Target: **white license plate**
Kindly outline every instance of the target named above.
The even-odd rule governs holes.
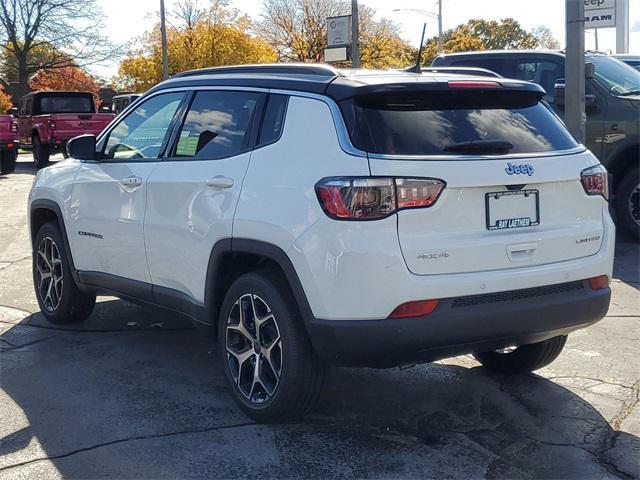
[[[507,191],[487,193],[485,197],[486,211],[486,221],[487,229],[492,230],[496,230],[527,227],[539,225],[540,221],[539,214],[539,192],[536,190],[514,190],[512,191]]]

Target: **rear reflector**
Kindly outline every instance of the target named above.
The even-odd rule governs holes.
[[[439,301],[437,300],[421,300],[419,301],[414,301],[405,303],[397,307],[389,316],[390,319],[395,319],[425,316],[432,313],[437,306]]]
[[[458,81],[449,81],[448,84],[449,88],[500,88],[502,87],[500,83],[493,81],[488,81],[466,80],[462,80]]]
[[[609,285],[609,277],[606,275],[600,275],[602,276],[594,277],[589,279],[590,286],[592,290],[598,290],[607,288]]]
[[[7,148],[13,148],[14,144],[12,143],[8,143],[7,146]]]

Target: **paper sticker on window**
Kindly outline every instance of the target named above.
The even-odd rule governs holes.
[[[176,156],[195,156],[197,148],[198,140],[198,136],[191,137],[189,134],[189,131],[182,131],[176,149]]]

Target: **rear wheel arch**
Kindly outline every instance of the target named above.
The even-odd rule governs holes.
[[[306,328],[307,324],[313,316],[309,303],[299,278],[291,261],[286,253],[278,246],[265,242],[249,239],[234,239],[222,239],[213,247],[208,264],[205,292],[205,301],[209,321],[216,326],[226,291],[238,277],[246,273],[264,270],[275,271],[281,278],[293,296]]]
[[[638,165],[638,158],[640,158],[640,144],[633,145],[629,145],[617,153],[609,163],[608,170],[612,177],[613,182],[612,187],[612,191],[615,192],[620,183],[624,178],[626,173],[629,172]]]

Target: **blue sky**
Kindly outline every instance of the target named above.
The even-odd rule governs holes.
[[[461,0],[443,0],[443,28],[446,30],[473,18],[496,20],[507,17],[513,17],[527,29],[540,25],[548,26],[564,46],[564,0]],[[120,43],[128,43],[151,27],[157,18],[160,0],[98,0],[105,15],[106,33],[114,41]],[[380,16],[384,16],[394,20],[400,25],[402,36],[413,44],[418,45],[423,18],[411,12],[393,12],[397,8],[414,8],[436,12],[436,0],[360,0],[360,3],[374,8]],[[630,0],[630,52],[640,54],[640,0]],[[233,0],[233,6],[255,18],[260,17],[262,0]],[[615,29],[601,29],[599,33],[599,46],[601,50],[615,49]],[[108,78],[117,72],[117,63],[113,62],[108,64],[97,66],[92,69],[98,75]],[[587,31],[585,40],[587,48],[595,48],[593,31]],[[427,19],[428,32],[435,34],[437,30],[437,22],[433,19]],[[170,11],[177,0],[165,0],[167,10]],[[206,5],[208,0],[200,0],[201,4]]]

